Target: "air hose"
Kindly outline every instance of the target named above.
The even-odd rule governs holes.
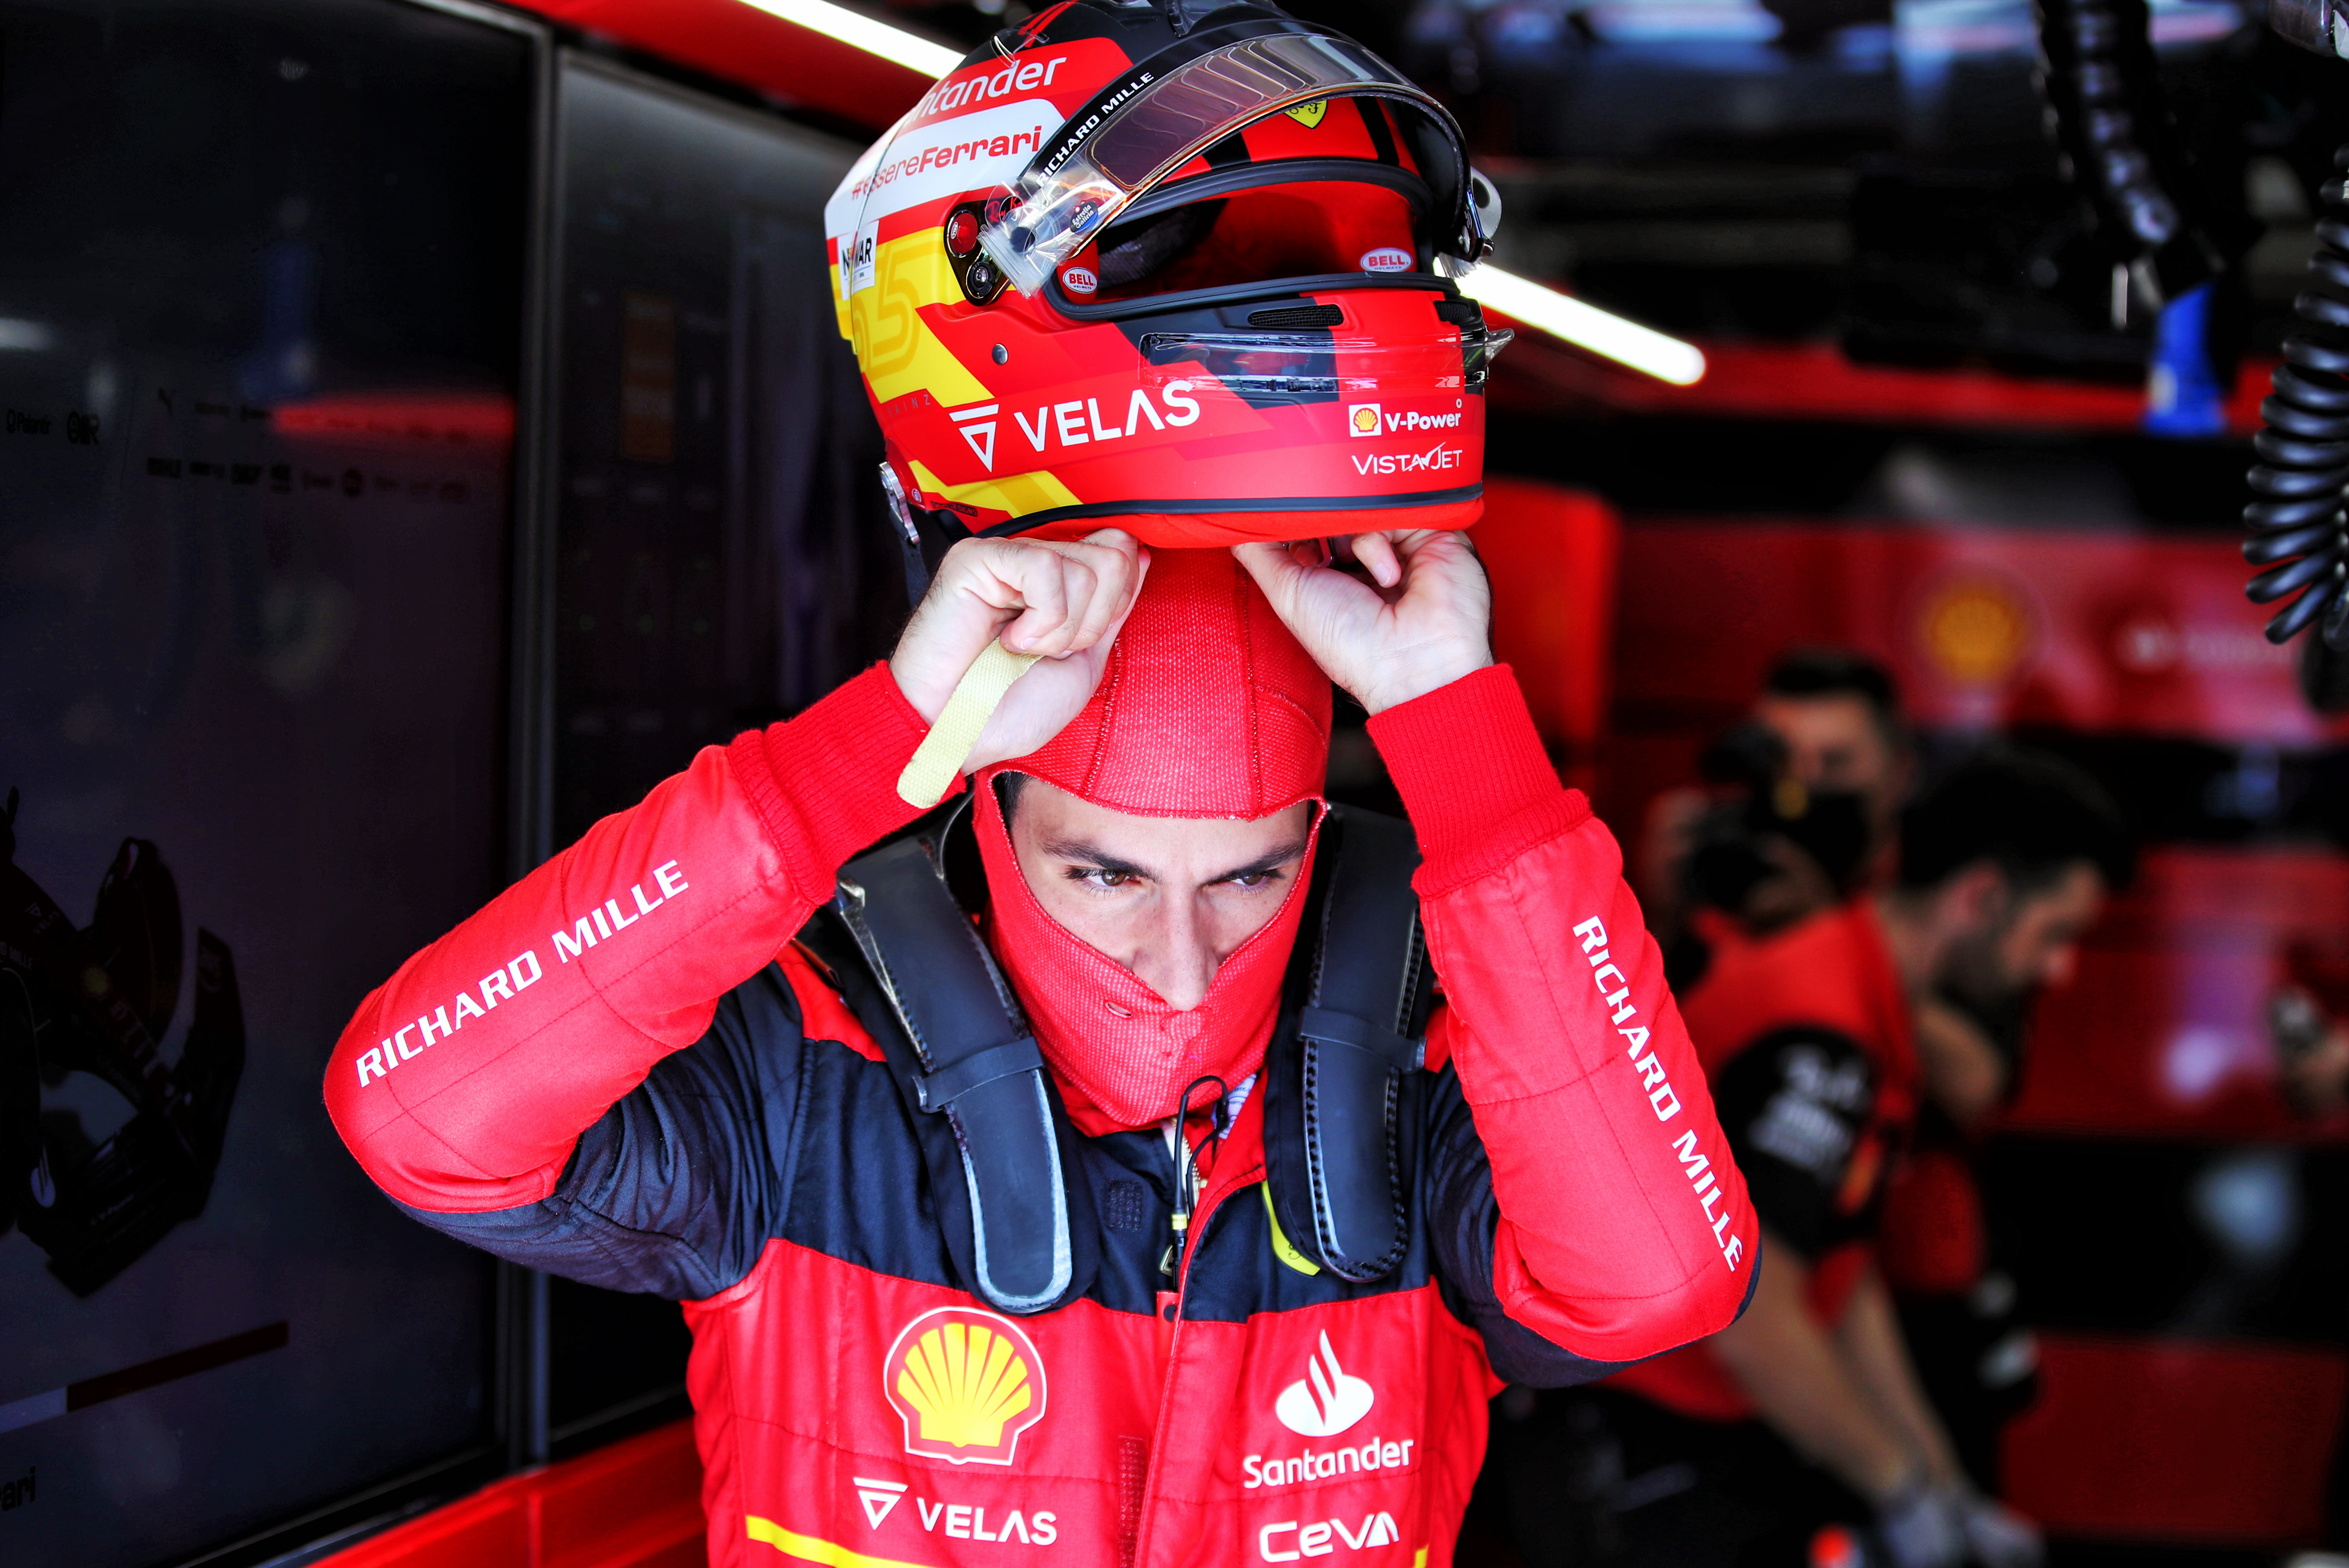
[[[2253,441],[2260,462],[2248,474],[2255,499],[2243,514],[2254,535],[2242,545],[2246,560],[2266,569],[2251,579],[2246,591],[2253,602],[2265,604],[2300,593],[2266,625],[2267,639],[2281,645],[2323,617],[2322,638],[2334,650],[2349,649],[2349,518],[2344,518],[2344,487],[2349,487],[2349,191],[2336,179],[2320,192],[2324,210],[2315,226],[2317,248],[2309,264],[2314,285],[2297,296],[2293,307],[2302,326],[2283,345],[2283,362],[2272,375],[2273,393],[2261,406],[2265,427]],[[2349,145],[2333,155],[2336,173],[2349,174]]]

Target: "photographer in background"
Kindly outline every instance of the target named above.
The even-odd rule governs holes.
[[[1642,846],[1640,894],[1676,986],[1694,983],[1722,943],[1766,934],[1835,905],[1883,877],[1898,814],[1915,776],[1913,751],[1892,677],[1877,660],[1855,650],[1815,648],[1790,650],[1769,670],[1748,718],[1706,749],[1698,764],[1706,785],[1666,792],[1651,805]]]

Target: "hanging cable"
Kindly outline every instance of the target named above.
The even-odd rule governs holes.
[[[2243,514],[2253,536],[2242,545],[2246,560],[2264,569],[2248,584],[2248,597],[2260,605],[2300,594],[2267,623],[2266,637],[2281,645],[2323,617],[2322,637],[2335,650],[2349,649],[2349,519],[2344,519],[2344,487],[2349,487],[2349,191],[2335,178],[2319,192],[2324,210],[2314,227],[2318,246],[2309,263],[2313,285],[2298,295],[2293,306],[2302,327],[2289,338],[2261,411],[2265,427],[2254,439],[2259,461],[2247,478],[2255,497]],[[2335,174],[2349,175],[2349,145],[2334,154]]]
[[[2136,288],[2158,308],[2225,272],[2228,250],[2211,237],[2215,219],[2199,198],[2176,139],[2152,45],[2147,0],[2036,0],[2043,94],[2067,177],[2094,208],[2099,232],[2115,252],[2125,257]]]

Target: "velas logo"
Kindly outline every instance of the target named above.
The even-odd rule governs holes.
[[[1042,1418],[1047,1393],[1043,1365],[1030,1339],[1008,1319],[973,1309],[948,1306],[926,1313],[905,1324],[884,1361],[884,1393],[904,1420],[906,1451],[954,1463],[1012,1464],[1019,1437]]]
[[[1063,450],[1135,436],[1145,429],[1157,433],[1195,424],[1202,415],[1194,380],[1179,378],[1156,388],[1154,402],[1148,389],[1134,387],[1123,411],[1111,397],[1106,418],[1099,396],[1040,403],[1028,410],[1012,406],[1008,411],[1029,448],[1040,457],[1055,445]],[[1006,410],[1001,403],[992,402],[947,410],[949,419],[987,471],[994,472],[999,417]]]
[[[1099,277],[1092,269],[1080,265],[1072,265],[1063,269],[1061,274],[1061,286],[1071,294],[1081,296],[1092,296],[1098,290]]]
[[[1278,1397],[1274,1412],[1282,1424],[1299,1435],[1310,1438],[1333,1437],[1347,1430],[1367,1415],[1375,1400],[1374,1391],[1369,1382],[1343,1372],[1326,1331],[1319,1337],[1318,1355],[1309,1357],[1307,1377],[1288,1386]]]
[[[992,470],[999,404],[992,403],[948,411],[950,417],[973,452],[988,470]]]
[[[1381,408],[1378,403],[1350,404],[1348,412],[1348,424],[1350,434],[1356,438],[1374,437],[1380,434],[1382,427]]]
[[[1399,272],[1411,270],[1415,261],[1411,252],[1396,247],[1377,247],[1363,253],[1358,261],[1361,270],[1374,272]]]
[[[877,1531],[909,1489],[905,1483],[863,1477],[852,1477],[853,1482],[868,1521],[869,1527]]]

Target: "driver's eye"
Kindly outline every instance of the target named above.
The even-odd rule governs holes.
[[[1237,877],[1227,879],[1228,885],[1250,890],[1281,880],[1282,874],[1278,869]]]
[[[1133,873],[1097,867],[1070,867],[1069,875],[1072,880],[1087,883],[1102,888],[1115,888],[1123,887],[1136,880]]]

